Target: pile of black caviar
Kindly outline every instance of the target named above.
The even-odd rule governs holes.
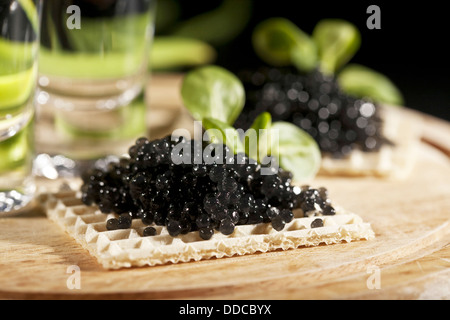
[[[341,89],[335,77],[326,75],[317,70],[304,74],[300,73],[294,68],[284,68],[262,67],[253,70],[244,70],[238,74],[245,87],[247,100],[243,111],[236,122],[235,127],[246,129],[250,127],[255,119],[261,112],[270,112],[274,121],[284,121],[291,122],[307,132],[315,139],[323,153],[339,158],[348,155],[352,150],[357,149],[365,152],[378,151],[385,143],[389,143],[382,134],[382,118],[380,117],[379,106],[368,99],[360,99],[344,93]]]
[[[147,226],[143,232],[143,236],[151,236],[158,235],[155,226],[165,226],[169,234],[174,237],[193,231],[198,231],[201,238],[208,241],[216,231],[228,236],[233,233],[237,225],[271,223],[274,230],[281,231],[294,217],[294,210],[298,209],[295,215],[334,215],[335,211],[328,198],[327,189],[292,186],[292,173],[278,168],[269,175],[263,174],[261,165],[249,158],[244,154],[233,154],[226,145],[207,145],[201,142],[199,149],[195,141],[179,138],[174,141],[169,136],[159,140],[150,141],[146,138],[140,138],[129,150],[129,157],[123,157],[117,162],[110,163],[106,169],[93,168],[83,173],[82,200],[86,205],[97,205],[103,214],[115,213],[118,217],[107,220],[107,230],[127,229],[131,227],[133,219],[139,219]],[[315,223],[313,227],[319,226]]]

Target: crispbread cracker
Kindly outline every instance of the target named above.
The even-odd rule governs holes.
[[[157,236],[142,237],[142,233],[146,227],[140,219],[134,219],[130,229],[107,231],[106,226],[106,220],[117,216],[113,214],[103,214],[94,206],[89,207],[82,204],[79,193],[72,191],[41,195],[41,200],[47,211],[48,217],[62,228],[94,256],[105,269],[116,269],[130,267],[151,266],[172,263],[186,262],[214,258],[218,258],[272,251],[280,249],[284,250],[307,246],[316,246],[320,244],[332,244],[364,239],[368,240],[374,237],[370,224],[365,222],[357,215],[335,206],[337,214],[333,216],[309,217],[295,218],[280,232],[273,229],[270,223],[236,226],[234,233],[228,236],[216,232],[210,240],[203,240],[199,237],[198,232],[193,232],[173,238],[169,235],[165,227],[159,226],[154,226],[157,231]],[[323,227],[311,228],[311,223],[316,219],[323,219]]]
[[[323,156],[321,167],[319,174],[326,175],[365,176],[373,176],[396,179],[402,179],[407,178],[414,166],[420,133],[420,120],[415,118],[405,118],[398,107],[383,106],[380,110],[383,121],[383,134],[394,145],[385,145],[377,152],[363,152],[359,150],[353,150],[348,157],[341,159],[337,159],[327,156]]]

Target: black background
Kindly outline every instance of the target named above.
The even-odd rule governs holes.
[[[450,56],[447,46],[450,31],[449,16],[444,2],[433,1],[352,1],[295,0],[278,0],[274,1],[254,0],[252,17],[245,31],[229,45],[219,49],[219,58],[217,63],[226,67],[235,67],[238,60],[242,65],[255,60],[249,39],[256,24],[270,17],[280,16],[288,18],[306,32],[311,33],[318,21],[325,18],[339,18],[347,20],[355,24],[362,34],[362,44],[360,50],[350,62],[359,63],[385,74],[399,87],[405,98],[405,105],[445,119],[450,120]],[[183,17],[188,17],[213,8],[221,1],[194,1],[181,1]],[[366,22],[370,15],[366,11],[371,4],[381,7],[381,29],[368,30]]]

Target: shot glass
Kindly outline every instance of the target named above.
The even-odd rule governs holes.
[[[36,124],[37,154],[67,159],[76,172],[87,163],[109,156],[119,156],[125,153],[138,137],[147,135],[146,112],[146,89],[149,76],[149,62],[150,50],[154,34],[154,22],[156,6],[156,0],[45,0],[43,6],[38,88],[38,110]],[[63,164],[61,169],[70,170]]]
[[[34,147],[33,130],[35,110],[35,92],[38,68],[39,30],[41,0],[0,0],[0,217],[18,212],[29,204],[35,194],[35,186],[32,174],[34,155]]]

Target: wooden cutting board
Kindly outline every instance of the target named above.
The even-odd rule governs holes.
[[[371,223],[376,235],[375,240],[299,249],[163,266],[106,271],[79,245],[55,224],[47,219],[44,212],[35,208],[20,216],[0,219],[0,298],[7,299],[263,299],[450,299],[450,123],[406,109],[403,115],[413,121],[420,119],[423,131],[419,155],[413,172],[407,180],[392,181],[373,178],[317,177],[314,186],[327,186],[333,199],[348,209],[357,213],[366,221]],[[191,121],[180,106],[178,91],[180,77],[158,76],[153,79],[151,108],[149,114],[151,136],[158,137],[172,131],[172,127],[189,126]]]

